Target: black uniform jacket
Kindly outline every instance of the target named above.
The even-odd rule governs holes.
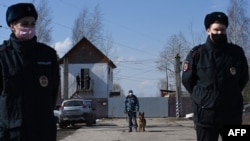
[[[59,79],[59,67],[56,53],[54,49],[36,41],[36,37],[28,41],[18,41],[12,34],[10,40],[6,41],[1,45],[0,50],[0,120],[0,140],[5,136],[9,136],[13,138],[20,135],[22,141],[55,141],[56,137],[56,124],[54,118],[53,111],[58,93]]]
[[[242,48],[236,45],[232,44],[226,44],[219,46],[215,46],[209,38],[208,38],[206,43],[193,48],[187,57],[183,65],[182,82],[184,86],[191,95],[193,109],[194,111],[194,122],[201,126],[213,127],[219,125],[227,124],[240,123],[242,119],[243,98],[241,92],[249,79],[248,66],[246,58]]]

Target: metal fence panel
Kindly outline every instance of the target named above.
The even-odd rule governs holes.
[[[168,117],[168,98],[162,97],[138,97],[140,108],[140,112],[144,112],[145,113],[145,117],[159,118],[160,117]],[[111,117],[125,117],[128,115],[124,114],[124,102],[125,98],[123,97],[118,97],[116,98],[109,98],[108,101],[108,116]]]

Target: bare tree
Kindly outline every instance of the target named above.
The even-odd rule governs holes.
[[[84,36],[85,37],[97,46],[102,45],[104,36],[103,35],[103,30],[102,17],[99,8],[98,4],[95,8],[93,13],[89,13],[89,10],[87,9],[82,9],[84,10],[80,12],[79,16],[75,19],[75,23],[73,27],[72,34],[72,39],[74,44],[81,40]]]
[[[79,41],[84,37],[85,37],[91,42],[99,49],[108,57],[112,60],[114,60],[118,57],[116,55],[115,57],[116,48],[113,47],[113,41],[112,36],[109,32],[105,32],[104,34],[104,27],[102,21],[102,15],[98,5],[94,8],[93,12],[90,12],[89,9],[85,8],[81,11],[79,15],[75,20],[75,22],[72,31],[72,38],[73,44],[75,44]],[[118,75],[119,71],[117,69],[113,71],[115,75]],[[114,87],[116,87],[116,84],[114,84]]]
[[[205,32],[204,34],[204,30],[206,29],[204,29],[198,32],[194,30],[193,25],[191,22],[189,26],[190,26],[189,30],[190,28],[191,41],[189,42],[190,44],[190,46],[195,46],[199,44],[202,44],[207,37],[207,33]]]
[[[184,58],[186,55],[189,49],[188,43],[184,36],[180,31],[179,34],[170,36],[170,37],[167,43],[162,52],[160,52],[160,57],[158,61],[156,61],[157,65],[157,69],[161,71],[166,72],[166,82],[162,81],[159,82],[163,84],[158,84],[162,86],[166,85],[166,89],[169,90],[169,85],[170,87],[169,80],[171,78],[175,78],[175,58],[176,54],[179,54],[181,58]],[[171,81],[174,83],[175,83],[175,81]]]
[[[39,1],[39,2],[36,6],[36,7],[38,14],[38,18],[36,22],[36,32],[37,40],[40,42],[46,43],[50,43],[52,41],[52,37],[51,35],[52,29],[51,25],[52,19],[50,14],[52,13],[50,7],[49,9],[48,4],[46,0],[42,0],[44,1]],[[32,2],[35,3],[35,1]]]
[[[230,0],[230,4],[228,8],[229,26],[227,30],[228,36],[228,37],[232,43],[238,44],[240,46],[247,52],[249,52],[250,50],[249,46],[250,36],[249,38],[250,32],[250,21],[249,17],[246,16],[246,9],[247,1],[243,0]]]
[[[85,37],[89,40],[97,47],[107,56],[110,58],[115,59],[116,57],[114,56],[116,51],[116,48],[113,47],[113,41],[112,36],[110,33],[106,32],[106,34],[102,31],[104,30],[103,28],[102,17],[101,13],[99,9],[99,5],[97,5],[92,13],[91,14],[87,8],[86,10],[86,8],[81,11],[79,15],[75,20],[75,24],[74,24],[72,32],[72,36],[73,44],[75,44],[79,41],[84,37]]]
[[[227,30],[227,34],[230,41],[242,47],[243,47],[244,50],[248,59],[248,63],[250,60],[250,35],[250,20],[248,16],[246,15],[247,13],[246,6],[247,8],[247,1],[245,0],[230,0],[230,3],[228,9],[229,26]],[[250,94],[249,96],[250,90],[250,83],[248,83],[243,92],[244,100],[246,102],[250,102]]]
[[[176,85],[174,83],[170,84],[168,83],[170,82],[166,82],[168,81],[164,78],[162,78],[158,81],[157,85],[159,90],[167,90],[167,92],[172,91],[170,90],[175,90],[176,89]],[[169,89],[166,89],[167,88]]]
[[[120,85],[119,83],[115,83],[114,82],[112,91],[115,92],[120,92],[120,96],[124,97],[125,95],[124,91]]]
[[[187,41],[182,33],[181,32],[177,35],[172,35],[169,39],[165,47],[164,47],[163,51],[160,52],[160,57],[158,61],[156,62],[157,64],[157,69],[161,71],[166,72],[166,80],[168,77],[173,78],[174,78],[174,72],[175,58],[176,54],[179,54],[181,58],[184,58],[186,55],[189,49],[189,46]],[[168,83],[168,80],[167,81],[167,83]],[[169,83],[167,86],[168,87]]]
[[[104,54],[113,60],[114,58],[114,60],[117,59],[117,56],[115,56],[116,48],[113,47],[113,41],[112,34],[111,34],[107,32],[106,33],[103,37],[104,37],[100,47],[99,48]]]

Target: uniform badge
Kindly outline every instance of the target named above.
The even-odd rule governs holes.
[[[41,86],[43,87],[47,87],[48,85],[48,80],[47,76],[43,75],[39,77],[39,81]]]
[[[231,75],[236,75],[236,68],[234,67],[230,67],[230,71]]]
[[[189,62],[187,61],[185,61],[183,66],[183,70],[184,72],[188,70],[189,66]]]

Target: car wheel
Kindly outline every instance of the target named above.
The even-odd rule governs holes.
[[[90,114],[86,114],[86,118],[85,116],[86,120],[86,125],[88,126],[92,126],[93,122],[92,115]]]
[[[74,125],[75,127],[75,123],[74,123],[69,124],[73,127]]]
[[[56,124],[57,123],[59,123],[59,121],[58,117],[55,117]]]
[[[67,125],[65,123],[61,122],[59,124],[59,128],[63,129],[67,127]]]

